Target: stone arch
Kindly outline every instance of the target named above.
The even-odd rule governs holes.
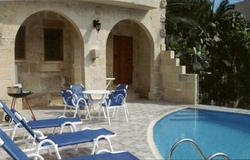
[[[18,82],[16,83],[21,83],[24,89],[33,91],[35,93],[31,95],[31,100],[32,105],[38,106],[43,105],[53,104],[57,103],[55,97],[58,97],[61,101],[61,95],[60,90],[69,88],[70,84],[77,83],[84,83],[84,48],[83,37],[82,37],[79,29],[73,21],[68,17],[62,13],[57,11],[49,10],[42,10],[32,14],[25,19],[21,25],[26,27],[26,45],[25,43],[26,50],[26,60],[16,60],[15,63],[17,67],[18,75]],[[63,61],[59,61],[49,62],[44,60],[44,43],[43,29],[44,27],[52,28],[63,29]]]
[[[116,23],[113,27],[108,36],[106,48],[106,77],[113,77],[113,50],[113,35],[126,36],[133,37],[133,67],[132,82],[129,86],[129,88],[134,90],[134,92],[138,93],[140,98],[147,98],[150,91],[150,85],[153,77],[153,73],[152,66],[154,62],[154,48],[153,39],[150,33],[144,25],[138,21],[131,19],[125,19]]]

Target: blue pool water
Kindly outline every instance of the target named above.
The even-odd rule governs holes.
[[[183,138],[188,138],[194,140],[198,146],[199,146],[206,158],[211,155],[218,152],[222,152],[228,155],[230,159],[250,159],[250,115],[245,114],[224,112],[207,110],[203,109],[194,109],[188,108],[178,111],[174,112],[164,117],[155,124],[153,132],[153,137],[156,145],[163,158],[167,160],[170,149],[175,142]],[[182,143],[174,150],[172,158],[175,159],[201,159],[198,153],[190,143]]]

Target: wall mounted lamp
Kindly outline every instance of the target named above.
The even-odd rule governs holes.
[[[95,20],[93,20],[93,27],[96,28],[97,31],[99,32],[101,28],[101,22],[100,24],[99,19]]]

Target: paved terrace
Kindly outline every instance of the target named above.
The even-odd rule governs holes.
[[[129,102],[127,103],[129,111],[129,122],[126,122],[123,111],[120,109],[117,119],[111,119],[111,125],[108,125],[108,122],[104,118],[98,121],[98,113],[94,114],[92,111],[92,121],[87,120],[83,119],[83,124],[77,126],[78,131],[84,127],[98,128],[103,127],[109,129],[115,132],[117,136],[111,139],[112,144],[115,151],[128,150],[140,159],[148,159],[146,160],[156,159],[153,154],[149,145],[148,138],[148,130],[150,123],[158,117],[163,115],[167,112],[177,109],[186,107],[194,105],[188,105],[172,104],[165,101],[157,101],[139,100],[134,102]],[[34,107],[33,111],[37,119],[54,118],[62,115],[63,111],[63,106],[47,106],[49,107],[38,108]],[[91,144],[81,144],[77,152],[74,150],[74,146],[68,147],[60,148],[60,153],[63,158],[70,157],[75,157],[81,155],[85,155],[90,154],[91,150]],[[52,160],[56,159],[55,153],[50,156],[46,151],[41,155],[47,160]],[[31,115],[29,110],[24,110],[20,112],[25,118],[29,120],[31,119]],[[3,150],[4,149],[0,148],[1,159],[10,159]],[[100,144],[97,150],[102,149],[108,149],[108,147],[104,141],[99,143]],[[44,129],[40,131],[42,131],[45,133],[52,133],[53,129]],[[73,114],[67,114],[67,116],[72,116]]]

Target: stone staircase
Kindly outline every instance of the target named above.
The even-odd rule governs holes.
[[[196,104],[198,101],[198,75],[196,74],[190,74],[186,73],[186,66],[184,66],[180,65],[180,60],[179,58],[175,58],[175,52],[173,51],[161,51],[161,59],[160,72],[161,76],[162,90],[161,99],[166,100],[172,102],[179,103]]]

